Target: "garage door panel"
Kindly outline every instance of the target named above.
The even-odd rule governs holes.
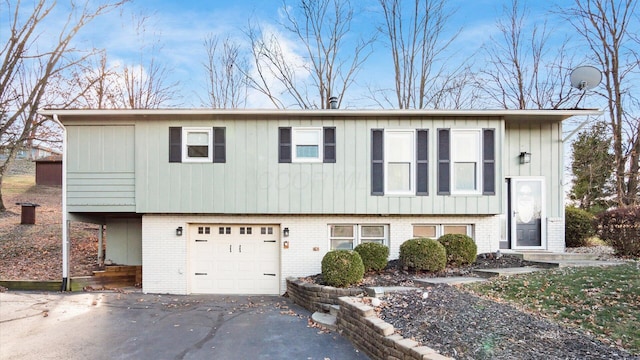
[[[280,281],[279,274],[279,227],[272,225],[255,225],[195,224],[190,226],[190,253],[191,293],[247,294],[279,294]]]

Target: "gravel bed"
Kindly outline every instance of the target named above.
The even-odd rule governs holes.
[[[544,319],[523,312],[509,305],[487,300],[447,285],[440,285],[424,290],[389,294],[382,298],[383,303],[378,309],[380,318],[393,325],[402,336],[413,339],[440,352],[441,354],[459,359],[638,359],[622,350],[608,346],[578,330],[564,327]]]

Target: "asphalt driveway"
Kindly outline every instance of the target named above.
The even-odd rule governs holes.
[[[310,313],[282,297],[145,295],[140,293],[117,293],[99,292],[70,294],[25,292],[0,292],[0,359],[321,359],[369,359],[366,355],[356,350],[350,342],[335,332],[328,332],[309,324]]]

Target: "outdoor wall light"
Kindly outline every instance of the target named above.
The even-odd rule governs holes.
[[[181,227],[177,227],[176,230],[176,236],[182,236],[183,234],[183,227],[179,226]]]
[[[285,227],[283,231],[283,233],[284,237],[288,237],[290,232],[288,227]]]
[[[530,163],[531,159],[531,153],[525,152],[521,152],[519,156],[519,157],[520,164],[525,164]]]

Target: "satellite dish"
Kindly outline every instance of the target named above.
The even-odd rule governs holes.
[[[580,66],[575,69],[571,72],[570,77],[571,85],[577,89],[586,91],[594,88],[599,85],[602,79],[602,74],[599,69],[592,66]]]

